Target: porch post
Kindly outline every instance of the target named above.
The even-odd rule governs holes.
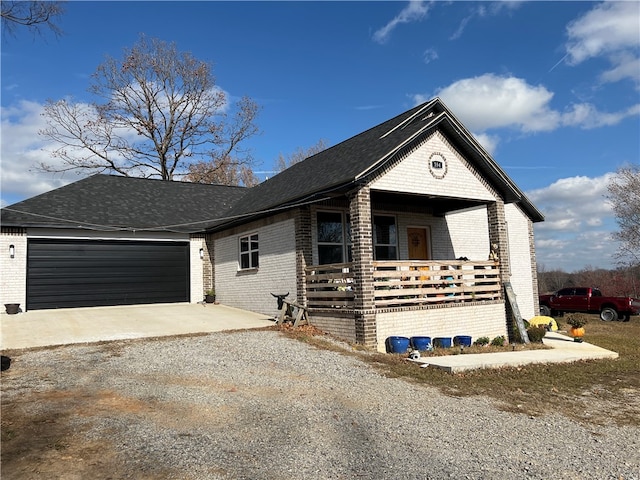
[[[306,305],[306,267],[312,263],[312,248],[311,215],[309,206],[299,207],[296,213],[295,220],[296,267],[297,297],[297,302]]]
[[[491,248],[496,244],[500,270],[500,282],[509,281],[511,275],[510,268],[508,242],[504,203],[500,198],[495,202],[489,204],[488,209],[489,237]]]
[[[204,291],[210,290],[215,288],[215,269],[214,246],[214,239],[212,234],[208,233],[204,236],[203,247],[203,287]]]
[[[504,203],[502,199],[497,199],[496,201],[488,205],[487,212],[488,212],[489,234],[490,245],[497,248],[496,252],[498,256],[501,286],[503,286],[505,281],[510,281],[511,274],[510,269],[509,249],[507,228],[505,214]],[[513,329],[515,322],[514,316],[509,306],[509,302],[505,302],[506,312],[506,321],[507,333],[511,338],[514,334]],[[502,295],[505,295],[503,290]]]
[[[353,258],[355,331],[356,342],[369,346],[377,345],[376,330],[376,321],[373,278],[373,246],[370,189],[367,185],[357,191],[350,199],[351,231]]]

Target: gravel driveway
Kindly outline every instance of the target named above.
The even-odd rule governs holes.
[[[350,356],[314,348],[271,331],[248,331],[200,336],[62,347],[14,354],[11,368],[2,374],[2,479],[15,479],[349,479],[511,479],[640,479],[639,428],[584,426],[554,414],[537,418],[499,411],[485,398],[456,398],[444,396],[435,389],[381,376],[371,367]]]

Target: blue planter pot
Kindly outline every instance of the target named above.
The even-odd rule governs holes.
[[[451,337],[437,337],[433,339],[433,346],[437,348],[450,348],[452,345],[452,341]]]
[[[431,342],[432,342],[431,337],[425,336],[415,336],[410,338],[410,344],[411,348],[417,350],[422,351],[426,351],[432,348]]]
[[[458,346],[469,347],[472,345],[472,337],[470,336],[461,335],[453,337],[453,341],[454,345]]]
[[[386,339],[386,345],[387,353],[397,353],[401,354],[406,353],[409,348],[409,338],[400,336],[391,336]]]

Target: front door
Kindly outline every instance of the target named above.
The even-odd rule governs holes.
[[[419,228],[409,227],[407,231],[409,260],[430,260],[430,250],[428,232],[426,228]]]

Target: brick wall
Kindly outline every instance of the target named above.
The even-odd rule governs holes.
[[[309,206],[298,208],[294,217],[295,225],[296,264],[296,278],[297,282],[296,286],[298,302],[304,305],[306,304],[306,276],[305,267],[312,265],[312,227],[311,210]]]
[[[440,133],[436,132],[419,147],[391,167],[378,178],[371,183],[371,188],[377,190],[393,191],[444,196],[491,200],[496,196],[472,165],[467,162]],[[436,152],[440,153],[446,158],[446,175],[442,178],[435,178],[429,171],[429,160],[431,155]]]
[[[509,257],[511,268],[511,282],[515,293],[519,311],[524,319],[529,319],[535,315],[538,307],[537,292],[537,286],[534,294],[534,280],[533,276],[536,266],[532,261],[532,251],[531,247],[532,237],[532,226],[530,221],[522,211],[515,204],[509,204],[504,206],[509,239]]]
[[[0,235],[0,310],[4,312],[4,303],[19,303],[22,310],[26,310],[26,276],[27,254],[27,241],[26,230],[22,229],[6,228],[2,228]],[[14,258],[10,258],[9,251],[10,245],[14,245],[15,250],[15,254]]]
[[[205,247],[205,240],[203,235],[192,235],[190,238],[190,283],[190,302],[193,303],[201,302],[203,300],[204,292],[204,275],[203,275],[205,260],[200,258],[200,250],[202,249],[204,257]]]
[[[312,312],[309,319],[310,323],[324,332],[328,333],[349,342],[356,343],[356,330],[353,310],[348,311],[340,312],[332,311],[328,314],[321,311]]]
[[[452,337],[456,335],[471,335],[473,340],[485,335],[491,339],[501,335],[507,337],[505,321],[505,305],[501,300],[494,303],[486,304],[474,304],[459,306],[419,310],[399,310],[382,311],[377,314],[377,349],[381,352],[385,351],[385,340],[390,336],[408,336]]]
[[[354,271],[354,309],[356,342],[365,345],[374,345],[376,340],[376,329],[375,314],[372,313],[374,308],[373,263],[373,246],[370,189],[364,185],[351,198],[350,207]]]
[[[446,222],[446,229],[445,233],[450,240],[452,249],[450,256],[440,257],[435,258],[455,258],[466,257],[472,260],[487,260],[490,252],[489,237],[489,230],[487,210],[485,206],[447,214],[445,218]],[[447,252],[440,252],[446,255]]]
[[[242,227],[214,235],[215,280],[216,300],[227,305],[273,316],[277,314],[276,300],[270,293],[289,293],[288,299],[294,300],[297,294],[296,269],[295,221],[292,214],[271,217],[265,220],[248,224]],[[258,234],[259,248],[259,269],[239,270],[239,238],[251,234]]]

